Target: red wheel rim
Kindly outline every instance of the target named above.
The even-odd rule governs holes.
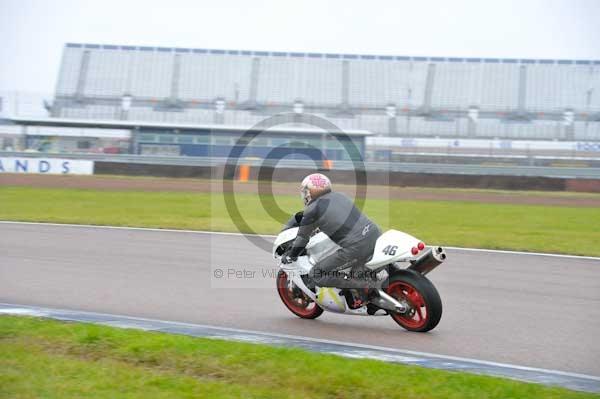
[[[287,274],[284,272],[278,274],[277,289],[282,300],[288,308],[301,317],[312,317],[319,309],[318,305],[303,293],[299,289],[293,290],[293,284],[288,284]],[[297,291],[300,291],[299,295]]]
[[[403,326],[409,329],[419,329],[425,326],[429,319],[429,313],[427,305],[421,293],[408,283],[400,281],[395,281],[390,284],[387,290],[387,293],[395,298],[408,304],[410,308],[405,314],[392,314],[392,317]]]

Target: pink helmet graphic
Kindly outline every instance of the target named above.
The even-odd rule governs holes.
[[[301,197],[305,205],[321,195],[331,191],[331,183],[330,179],[326,176],[320,173],[315,173],[309,175],[304,178],[301,184]]]

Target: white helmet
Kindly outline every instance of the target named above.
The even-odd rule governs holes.
[[[328,177],[322,174],[318,173],[314,173],[309,175],[304,178],[301,184],[301,197],[305,205],[320,196],[331,191],[331,182]]]

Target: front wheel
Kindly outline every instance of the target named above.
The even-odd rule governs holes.
[[[425,277],[415,272],[406,270],[402,270],[393,274],[389,279],[388,285],[385,291],[391,296],[408,306],[407,312],[402,314],[396,313],[391,315],[395,322],[407,330],[417,332],[426,332],[431,330],[436,327],[440,320],[442,315],[442,303],[438,292],[434,285]]]
[[[314,319],[318,317],[323,313],[323,309],[310,298],[303,293],[293,282],[288,279],[288,275],[283,271],[281,269],[278,273],[276,281],[277,285],[277,290],[280,297],[285,306],[293,313],[299,317],[307,319]]]

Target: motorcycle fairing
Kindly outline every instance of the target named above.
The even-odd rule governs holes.
[[[370,261],[364,265],[372,270],[391,263],[407,261],[411,259],[415,259],[411,252],[412,248],[417,246],[419,244],[420,240],[406,233],[396,230],[391,229],[382,234],[377,240],[373,256]]]

